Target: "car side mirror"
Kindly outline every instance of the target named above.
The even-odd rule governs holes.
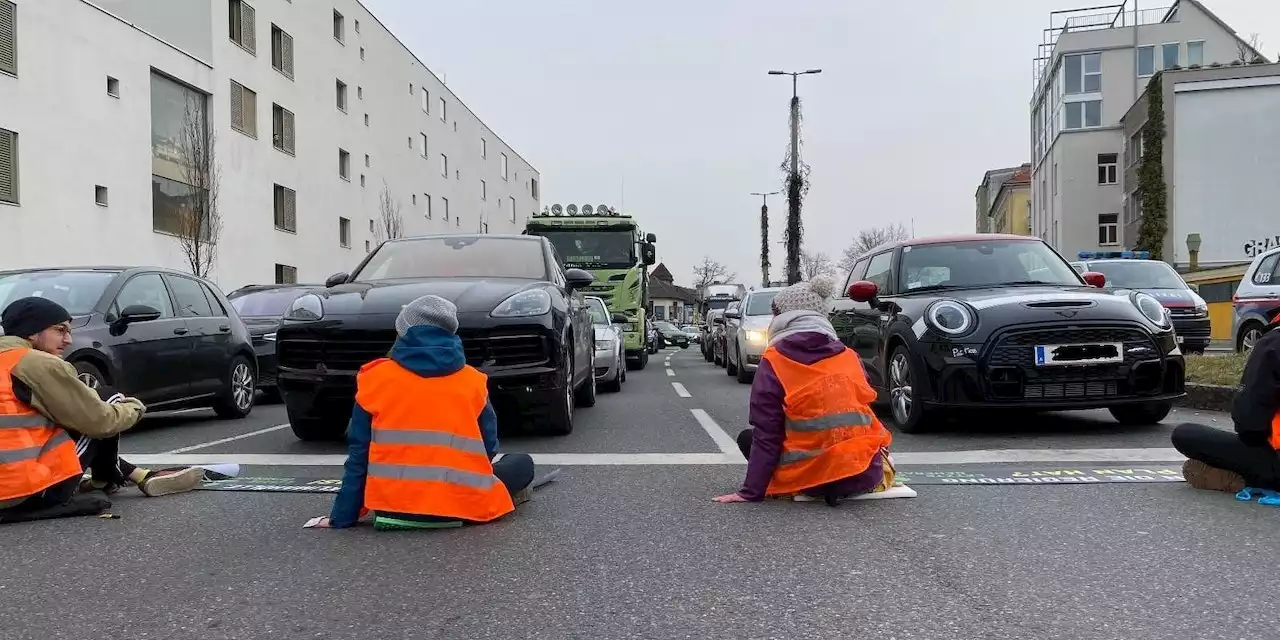
[[[646,243],[641,246],[642,261],[647,267],[656,264],[656,247],[651,243]]]
[[[595,281],[595,276],[590,272],[581,269],[573,268],[565,270],[565,276],[568,288],[572,290],[586,287]]]
[[[1098,272],[1086,272],[1080,275],[1086,283],[1090,286],[1098,288],[1105,288],[1107,281],[1105,274]]]
[[[350,274],[343,272],[342,272],[331,275],[325,282],[326,288],[331,288],[347,282]]]
[[[119,317],[116,322],[123,324],[128,324],[158,320],[162,314],[158,309],[145,305],[135,304],[126,306],[121,312]]]
[[[878,285],[869,281],[857,281],[850,285],[847,292],[849,298],[860,303],[869,303],[875,300],[878,295]]]
[[[652,243],[656,243],[656,235],[653,233],[648,233],[646,236],[646,242],[652,244]]]
[[[630,322],[627,316],[621,313],[613,313],[611,316],[611,322],[614,324],[626,324]]]
[[[726,311],[723,317],[729,319],[741,319],[742,315],[740,311]]]

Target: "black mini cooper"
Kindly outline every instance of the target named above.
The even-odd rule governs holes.
[[[967,236],[915,239],[883,245],[865,254],[854,265],[832,307],[831,320],[842,340],[862,358],[870,381],[890,407],[898,428],[909,433],[924,430],[944,410],[1009,408],[1039,410],[1107,409],[1125,425],[1152,424],[1164,419],[1184,390],[1184,362],[1167,312],[1156,298],[1133,290],[1105,289],[1105,277],[1098,273],[1080,273],[1039,238],[991,234]]]

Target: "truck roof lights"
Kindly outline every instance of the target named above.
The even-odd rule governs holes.
[[[1102,252],[1082,251],[1078,253],[1078,260],[1124,259],[1150,260],[1150,251],[1127,251],[1116,251]]]

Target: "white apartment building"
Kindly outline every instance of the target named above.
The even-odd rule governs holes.
[[[181,223],[204,183],[191,177],[186,131],[206,129],[220,174],[215,194],[221,226],[211,278],[225,290],[263,282],[321,282],[334,272],[351,270],[386,235],[382,202],[399,211],[403,235],[450,232],[517,232],[539,207],[539,173],[490,129],[357,0],[0,0],[0,269],[101,264],[156,265],[188,269]]]
[[[1121,120],[1157,71],[1179,67],[1198,67],[1260,56],[1198,0],[1175,0],[1171,7],[1135,10],[1127,0],[1124,4],[1053,13],[1033,68],[1035,84],[1031,105],[1032,203],[1032,232],[1069,257],[1082,250],[1105,250],[1125,246],[1124,215],[1127,205],[1121,184],[1126,141]]]

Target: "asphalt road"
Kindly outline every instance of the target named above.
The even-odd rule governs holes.
[[[1038,486],[921,486],[918,498],[850,503],[834,509],[814,504],[780,503],[718,505],[709,498],[738,488],[745,468],[725,446],[746,421],[747,388],[703,361],[695,348],[660,359],[631,377],[622,393],[602,395],[597,407],[580,410],[574,434],[555,439],[504,439],[503,450],[532,452],[543,466],[563,466],[562,476],[511,517],[483,527],[433,532],[387,533],[301,529],[305,519],[328,512],[331,495],[212,491],[149,500],[127,490],[112,509],[121,519],[81,519],[6,525],[0,535],[0,638],[178,637],[223,638],[896,638],[1264,638],[1274,636],[1279,617],[1265,595],[1280,588],[1274,565],[1280,511],[1190,489],[1180,482]],[[1168,446],[1168,430],[1179,420],[1227,426],[1223,415],[1179,411],[1159,427],[1127,430],[1098,412],[989,422],[986,416],[969,416],[939,434],[894,436],[901,470],[958,468],[985,461],[1130,465],[1178,461]],[[131,457],[151,463],[248,460],[247,476],[337,478],[342,445],[299,443],[286,427],[283,407],[267,405],[242,421],[220,422],[204,411],[150,418],[123,443]]]

